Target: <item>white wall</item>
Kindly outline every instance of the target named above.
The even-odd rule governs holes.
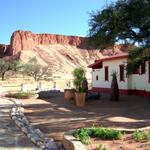
[[[103,68],[99,69],[94,69],[94,71],[92,73],[93,87],[99,87],[106,88],[110,88],[111,86],[112,77],[111,75],[115,70],[118,74],[117,79],[118,81],[119,89],[128,89],[128,84],[126,76],[126,69],[124,72],[125,81],[120,81],[119,70],[119,65],[125,64],[124,65],[126,66],[127,59],[123,58],[125,59],[112,60],[106,61],[103,62]],[[109,81],[105,81],[105,75],[104,70],[105,66],[106,66],[110,67],[108,68],[109,76],[108,74],[109,78]],[[99,79],[100,80],[96,80],[96,75],[98,75]]]
[[[128,79],[126,75],[126,69],[124,72],[125,81],[120,81],[119,70],[119,65],[125,64],[124,65],[126,66],[127,59],[119,59],[117,60],[111,60],[103,62],[103,68],[99,69],[94,69],[92,73],[92,87],[109,88],[111,87],[112,76],[111,75],[113,71],[117,71],[118,73],[118,77],[117,77],[119,88],[120,89],[126,89],[141,90],[150,91],[150,82],[148,82],[148,71],[149,73],[148,66],[148,62],[146,62],[146,70],[145,74],[141,75],[137,74],[130,75]],[[109,66],[109,81],[105,81],[105,77],[104,70],[105,66]],[[96,76],[98,75],[99,80],[96,80]]]

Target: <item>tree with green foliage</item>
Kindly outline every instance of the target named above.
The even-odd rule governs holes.
[[[6,72],[11,71],[15,72],[15,73],[19,71],[20,67],[20,65],[19,61],[16,60],[12,61],[6,61],[2,59],[0,59],[0,76],[3,82],[4,79],[5,81],[5,76]]]
[[[93,12],[91,14],[89,23],[90,29],[89,28],[90,44],[95,45],[100,48],[105,48],[111,46],[112,46],[117,43],[125,44],[130,45],[137,45],[137,47],[135,47],[130,51],[129,52],[129,63],[127,67],[128,74],[133,72],[131,71],[135,71],[141,64],[150,59],[150,0],[116,0],[118,1],[108,6],[101,11]]]
[[[10,65],[10,70],[16,73],[17,72],[19,72],[22,66],[21,65],[19,61],[17,60],[15,60],[8,63],[10,63],[9,67]]]
[[[2,80],[3,81],[4,81],[6,72],[8,71],[10,66],[9,62],[7,62],[2,59],[0,59],[0,76]]]
[[[22,67],[22,72],[23,74],[34,78],[35,81],[37,81],[41,79],[42,78],[46,78],[46,77],[51,75],[50,69],[48,67],[44,67],[38,63],[36,57],[32,58],[31,58],[28,63],[24,64]]]

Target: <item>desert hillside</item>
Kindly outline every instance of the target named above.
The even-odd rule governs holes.
[[[89,76],[90,69],[87,68],[87,67],[91,62],[92,64],[94,60],[103,57],[103,55],[98,51],[100,50],[91,51],[93,50],[80,49],[74,46],[69,45],[55,44],[44,46],[46,45],[39,45],[35,47],[35,48],[31,50],[27,50],[21,51],[20,58],[21,62],[26,62],[32,57],[36,57],[39,63],[43,65],[44,66],[48,66],[50,67],[52,71],[54,76],[58,76],[62,78],[66,78],[66,79],[71,77],[71,73],[75,67],[81,67],[85,69],[87,73],[87,76]]]

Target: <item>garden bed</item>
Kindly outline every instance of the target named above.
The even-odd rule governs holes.
[[[16,93],[9,93],[5,95],[6,97],[10,98],[23,99],[37,98],[38,96],[39,95],[33,92],[18,92]]]
[[[132,134],[125,134],[121,140],[101,140],[97,138],[92,138],[90,139],[90,143],[89,145],[85,145],[86,149],[89,150],[96,150],[96,148],[97,147],[99,147],[99,145],[102,145],[106,148],[104,149],[97,149],[98,150],[150,150],[150,141],[137,141],[132,138]]]
[[[107,128],[99,128],[96,127],[92,128],[82,128],[72,132],[72,135],[84,145],[85,149],[90,150],[136,150],[149,150],[150,148],[150,131],[135,131],[132,133],[127,133],[119,131],[119,130]],[[74,150],[76,150],[75,148]]]

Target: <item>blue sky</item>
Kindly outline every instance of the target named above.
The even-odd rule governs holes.
[[[0,15],[1,20],[0,29],[0,43],[7,44],[9,44],[12,33],[16,30],[29,30],[35,33],[47,33],[58,34],[71,35],[86,36],[88,33],[88,26],[89,14],[87,14],[93,10],[101,10],[106,4],[106,2],[114,1],[116,0],[0,0],[1,4]]]

